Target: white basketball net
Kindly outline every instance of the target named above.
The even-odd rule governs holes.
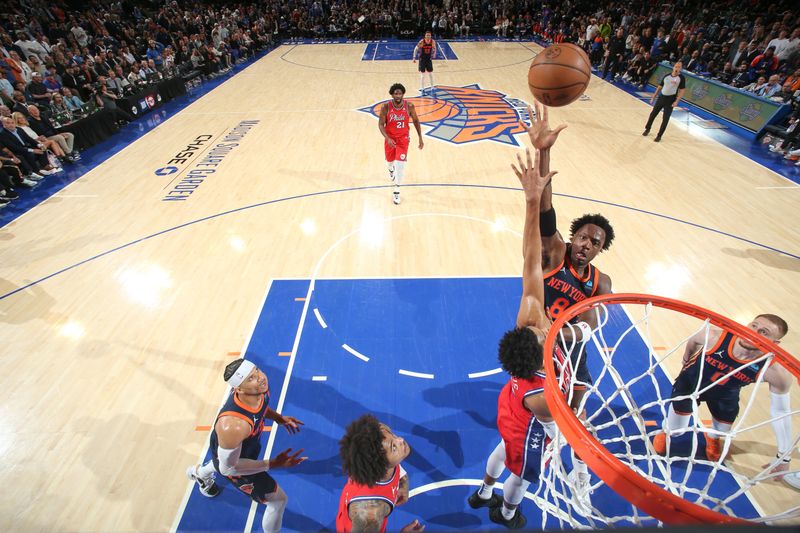
[[[602,360],[602,371],[592,362],[594,384],[578,382],[574,371],[565,374],[573,381],[565,384],[570,402],[574,386],[579,384],[588,387],[580,407],[586,411],[585,427],[618,459],[641,476],[683,499],[722,514],[760,522],[779,522],[800,517],[800,493],[775,479],[779,474],[770,472],[797,448],[800,436],[800,411],[796,408],[787,415],[793,419],[792,447],[780,457],[775,456],[776,446],[769,413],[753,408],[757,398],[768,403],[768,385],[763,382],[764,370],[774,362],[771,353],[745,364],[718,378],[710,387],[700,388],[698,384],[690,395],[675,398],[690,398],[692,405],[692,417],[689,427],[671,432],[667,455],[656,454],[651,442],[654,435],[661,430],[668,411],[674,376],[667,375],[662,364],[682,358],[686,342],[699,331],[705,331],[706,340],[702,353],[708,351],[710,322],[706,321],[671,348],[656,351],[650,339],[652,304],[634,306],[644,313],[616,338],[607,338],[609,312],[605,305],[594,307],[598,325],[586,347],[559,339],[566,352],[578,350],[585,356]],[[571,453],[565,437],[559,430],[544,455],[541,480],[533,498],[543,513],[542,527],[594,528],[625,525],[652,526],[661,524],[618,495],[596,475],[591,474],[591,494],[582,500],[580,488],[568,478],[572,465]],[[740,401],[740,412],[729,433],[723,433],[705,425],[702,403],[698,404],[698,397],[744,367],[763,362],[764,366],[755,383],[743,390],[756,389],[747,401]],[[780,512],[765,513],[759,503],[764,501],[764,485],[758,490],[761,483],[768,483],[769,490],[788,491],[786,499],[792,503]],[[755,444],[767,451],[756,467],[748,464],[746,468],[729,457],[737,449]],[[703,434],[721,438],[723,460],[714,463],[705,458]],[[641,362],[643,370],[640,375],[625,379],[614,363],[632,357]],[[689,452],[671,456],[670,448],[674,449],[679,440]],[[742,505],[751,509],[749,516],[741,516]],[[789,473],[797,473],[799,461],[795,460]]]

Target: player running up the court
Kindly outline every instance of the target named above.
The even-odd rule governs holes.
[[[250,361],[238,359],[225,366],[224,379],[232,389],[228,398],[218,414],[210,439],[212,461],[200,466],[192,466],[187,471],[188,477],[196,482],[201,493],[209,498],[219,495],[219,489],[214,480],[215,472],[219,472],[240,490],[255,501],[267,505],[261,525],[266,533],[280,532],[284,509],[287,503],[287,496],[267,471],[271,469],[296,466],[307,458],[300,456],[302,449],[291,455],[291,449],[285,450],[272,459],[259,460],[261,445],[259,440],[266,420],[272,420],[285,427],[290,434],[297,433],[303,423],[293,417],[280,415],[269,407],[269,385],[267,377]]]
[[[429,86],[432,90],[434,84],[433,79],[433,65],[432,60],[436,58],[437,46],[436,41],[432,39],[432,35],[430,31],[426,31],[423,39],[418,42],[413,52],[412,61],[416,63],[419,56],[418,69],[420,73],[420,93],[424,94],[425,88],[424,79],[426,71],[429,76]]]
[[[544,271],[545,305],[549,317],[554,320],[562,312],[573,305],[589,297],[611,293],[612,282],[609,276],[601,272],[591,263],[599,253],[609,249],[614,238],[614,230],[606,218],[598,214],[586,214],[572,221],[570,229],[570,243],[566,243],[557,228],[556,215],[552,202],[552,183],[547,183],[541,198],[539,221],[542,241],[542,267]],[[560,335],[571,358],[575,381],[571,403],[572,409],[578,409],[592,379],[589,371],[583,346],[590,339],[593,329],[597,326],[596,314],[591,309],[571,320],[571,325],[564,326]],[[550,150],[565,125],[560,125],[553,130],[549,129],[548,108],[536,103],[535,113],[528,109],[531,120],[531,127],[524,125],[533,146],[541,152],[539,175],[549,174]],[[582,488],[581,492],[587,491],[590,478],[585,464],[573,457],[574,470],[570,473],[571,481]]]
[[[502,440],[489,457],[483,482],[479,489],[469,497],[468,502],[472,508],[489,507],[489,520],[512,529],[523,528],[527,521],[520,511],[519,506],[529,485],[539,481],[542,453],[546,445],[546,437],[554,435],[555,425],[544,397],[545,377],[543,370],[543,343],[551,323],[545,311],[539,216],[539,207],[543,190],[555,173],[540,174],[540,151],[536,150],[534,164],[527,151],[527,165],[518,157],[520,169],[512,165],[525,191],[526,215],[523,236],[523,290],[518,312],[515,329],[506,332],[500,342],[498,356],[502,367],[511,377],[499,394],[497,424]],[[493,493],[493,486],[506,467],[511,471],[504,484],[503,501]],[[557,347],[555,356],[559,356],[561,352]]]
[[[716,328],[711,328],[708,334],[703,330],[694,335],[687,343],[683,358],[683,367],[673,385],[668,415],[662,426],[663,432],[657,433],[652,442],[656,452],[662,455],[666,454],[670,434],[688,427],[693,413],[693,400],[687,396],[701,391],[698,401],[705,402],[712,416],[712,426],[716,434],[706,434],[706,456],[709,461],[716,462],[723,460],[721,437],[729,432],[739,412],[739,397],[741,388],[755,382],[763,370],[763,379],[769,386],[771,401],[770,415],[777,442],[777,457],[785,457],[772,472],[783,472],[789,469],[792,444],[790,390],[793,379],[790,373],[775,361],[767,366],[766,360],[744,366],[765,355],[746,340]],[[788,331],[788,325],[782,318],[771,314],[762,314],[755,317],[748,327],[765,338],[777,343]]]
[[[336,533],[367,532],[385,532],[389,515],[396,505],[402,505],[409,500],[409,483],[407,474],[400,463],[411,453],[411,448],[404,439],[395,435],[387,425],[380,423],[373,415],[363,415],[348,426],[345,434],[339,442],[343,469],[348,479],[342,491],[336,522]],[[417,519],[400,530],[405,533],[421,533],[425,527]]]
[[[392,99],[382,105],[379,118],[379,130],[385,141],[385,155],[389,172],[389,179],[394,182],[393,201],[395,205],[400,205],[400,186],[404,177],[410,139],[409,120],[413,121],[419,140],[419,150],[423,149],[424,145],[420,124],[413,103],[404,100],[405,88],[402,84],[394,83],[389,90]]]

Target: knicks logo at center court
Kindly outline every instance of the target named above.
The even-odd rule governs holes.
[[[478,141],[491,141],[518,146],[515,136],[525,132],[519,121],[530,123],[526,102],[509,97],[498,91],[482,89],[475,83],[464,87],[446,86],[436,86],[427,90],[423,96],[405,98],[413,103],[421,124],[428,127],[427,136],[457,144],[462,144]],[[380,113],[380,109],[386,100],[358,110],[371,114],[378,119]]]

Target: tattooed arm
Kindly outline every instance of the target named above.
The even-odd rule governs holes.
[[[353,526],[352,533],[369,532],[379,532],[384,519],[388,516],[391,511],[390,506],[385,501],[377,500],[364,500],[353,502],[349,505],[348,514]]]

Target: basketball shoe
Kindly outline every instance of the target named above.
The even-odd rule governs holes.
[[[395,188],[394,192],[393,193],[393,203],[396,205],[400,205],[401,201],[399,188]]]
[[[706,435],[706,456],[709,461],[715,462],[719,462],[721,457],[721,443],[719,438],[715,438],[708,435]]]
[[[200,493],[209,498],[217,497],[220,493],[220,490],[213,478],[209,479],[204,479],[199,476],[197,472],[197,464],[188,468],[186,474],[189,479],[197,483]]]
[[[497,494],[492,494],[490,498],[484,499],[479,496],[479,490],[477,490],[469,496],[468,501],[469,506],[473,509],[477,509],[483,507],[487,507],[492,508],[499,507],[503,502],[502,498]]]
[[[787,474],[783,477],[783,481],[794,488],[800,490],[800,472],[795,472]]]
[[[490,508],[489,517],[492,522],[502,525],[510,529],[521,529],[525,527],[527,520],[524,515],[521,514],[519,507],[516,508],[513,517],[510,519],[506,519],[502,512],[504,505],[497,506],[499,507]]]

